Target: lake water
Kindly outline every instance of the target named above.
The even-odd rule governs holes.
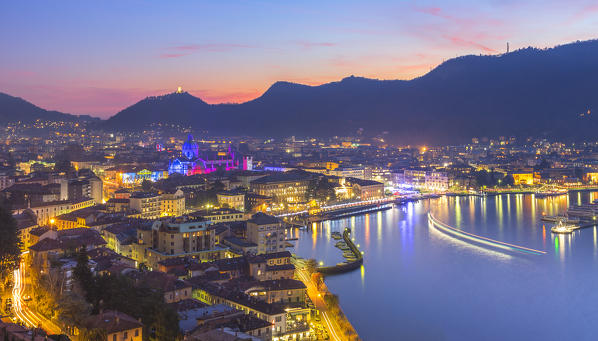
[[[311,231],[295,231],[296,243],[294,252],[303,258],[314,258],[331,266],[342,261],[342,251],[334,247],[335,241],[329,234],[351,226],[355,242],[364,253],[364,265],[360,270],[325,278],[329,289],[339,296],[342,308],[362,338],[369,340],[598,340],[598,230],[594,227],[579,230],[571,235],[553,235],[550,231],[551,224],[540,221],[542,214],[552,215],[565,212],[569,204],[585,203],[598,198],[598,193],[575,193],[558,197],[537,199],[532,195],[504,195],[486,198],[474,197],[441,198],[412,203],[386,211],[316,224]],[[446,235],[428,224],[427,214],[430,210],[439,221],[481,236],[548,252],[543,256],[500,251],[478,246]]]

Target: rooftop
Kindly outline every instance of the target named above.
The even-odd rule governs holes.
[[[280,223],[279,219],[273,216],[260,212],[259,212],[255,214],[254,214],[251,219],[248,220],[248,222],[258,225],[267,225]]]

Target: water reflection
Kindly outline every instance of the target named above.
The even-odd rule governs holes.
[[[446,340],[494,340],[517,339],[567,340],[592,339],[598,331],[598,326],[586,322],[594,310],[594,302],[598,301],[596,261],[598,257],[598,228],[594,227],[580,230],[569,236],[551,234],[552,223],[541,221],[542,215],[565,214],[569,203],[586,203],[598,198],[598,193],[573,193],[557,197],[539,198],[529,195],[504,195],[482,198],[442,198],[410,204],[387,211],[329,222],[324,228],[322,224],[312,224],[312,231],[299,231],[294,254],[331,264],[345,261],[329,233],[351,226],[355,240],[364,252],[364,266],[354,272],[325,278],[330,290],[339,296],[343,310],[365,340],[431,339],[424,328],[409,328],[411,322],[429,326]],[[465,231],[505,242],[548,251],[546,256],[525,256],[506,254],[483,248],[452,238],[428,227],[426,214],[430,209],[438,219]],[[457,309],[459,314],[437,314]],[[480,315],[480,308],[492,306]],[[494,331],[491,335],[486,332],[489,328]]]

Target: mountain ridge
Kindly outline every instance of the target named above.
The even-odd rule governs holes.
[[[84,120],[88,121],[99,120],[87,115],[75,115],[52,110],[47,110],[39,107],[31,103],[20,97],[13,96],[0,92],[0,124],[6,124],[18,121],[29,123],[36,121],[37,119],[41,119],[59,121],[75,121]]]
[[[424,75],[410,80],[382,80],[350,76],[337,81],[318,85],[307,85],[284,81],[275,82],[259,97],[240,104],[210,104],[186,92],[147,97],[98,124],[99,129],[138,130],[158,122],[190,125],[194,128],[216,134],[267,136],[315,136],[352,135],[362,127],[367,134],[374,135],[387,131],[390,139],[397,142],[442,144],[464,142],[474,137],[519,136],[542,136],[566,139],[581,139],[594,138],[598,122],[590,113],[598,110],[598,39],[562,45],[547,49],[527,48],[500,55],[467,55],[447,60]],[[0,101],[0,124],[3,111]]]

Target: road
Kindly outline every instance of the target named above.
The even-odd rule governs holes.
[[[26,265],[24,260],[22,257],[19,269],[14,270],[14,285],[12,293],[13,299],[13,310],[16,317],[29,327],[41,328],[49,334],[61,334],[61,329],[52,322],[31,309],[27,306],[22,297],[25,289],[25,277]]]
[[[307,286],[307,291],[308,295],[321,315],[325,325],[332,340],[343,341],[343,333],[334,318],[331,317],[328,311],[325,303],[320,292],[317,289],[305,271],[301,269],[300,271],[299,268],[296,272],[301,281]]]

